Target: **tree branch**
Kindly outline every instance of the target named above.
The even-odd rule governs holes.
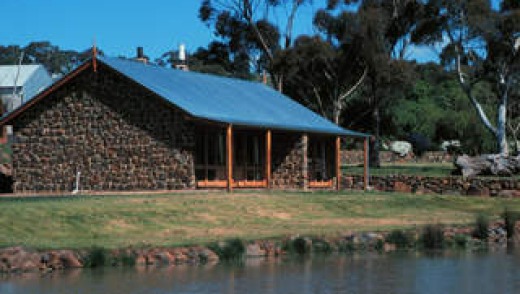
[[[365,69],[362,75],[358,81],[345,93],[341,95],[340,96],[338,100],[340,102],[342,101],[349,96],[355,91],[357,90],[357,89],[362,83],[366,77],[368,73],[368,68],[365,67]]]

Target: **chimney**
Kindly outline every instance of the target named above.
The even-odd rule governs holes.
[[[175,68],[180,70],[189,71],[188,65],[187,63],[186,48],[184,44],[180,44],[179,46],[178,57],[178,61],[176,65],[175,64]]]
[[[137,47],[137,55],[135,59],[135,60],[143,63],[146,64],[148,63],[149,59],[148,57],[144,55],[144,52],[143,47]]]

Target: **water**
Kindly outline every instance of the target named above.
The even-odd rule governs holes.
[[[451,252],[439,254],[409,253],[319,256],[311,258],[288,258],[272,260],[256,259],[249,259],[242,265],[221,264],[198,266],[183,266],[159,268],[109,268],[89,270],[71,270],[44,275],[30,274],[0,277],[0,294],[27,293],[233,293],[299,293],[468,293],[520,293],[520,252],[473,253],[459,252]]]

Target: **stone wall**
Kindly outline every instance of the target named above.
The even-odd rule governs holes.
[[[307,161],[307,136],[294,133],[273,133],[272,138],[272,179],[271,186],[274,188],[287,189],[306,188],[308,180]]]
[[[393,175],[389,176],[370,176],[370,186],[377,190],[382,191],[412,193],[421,194],[437,194],[460,195],[481,196],[520,197],[520,180],[511,178],[482,178],[464,179],[460,176],[442,177],[432,177],[401,175]],[[363,189],[363,176],[357,175],[348,175],[342,177],[341,187],[344,189],[354,189],[359,190]]]
[[[381,163],[449,163],[453,162],[453,156],[445,152],[441,151],[430,151],[426,152],[420,157],[415,157],[413,154],[402,157],[390,151],[380,151],[380,159]],[[341,155],[342,165],[352,165],[363,164],[363,156],[364,152],[361,150],[342,150]]]
[[[15,138],[13,145],[13,170],[14,192],[50,192],[71,191],[74,187],[76,175],[80,171],[80,190],[127,190],[182,189],[195,187],[195,181],[193,163],[194,129],[193,123],[185,119],[184,113],[170,106],[159,97],[107,68],[100,66],[97,73],[87,70],[22,114],[13,121]]]

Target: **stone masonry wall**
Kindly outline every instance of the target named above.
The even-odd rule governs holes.
[[[97,73],[87,70],[22,114],[14,120],[13,167],[14,192],[27,192],[72,191],[77,172],[81,172],[80,183],[80,190],[140,190],[193,188],[195,184],[193,161],[194,133],[193,123],[185,119],[185,113],[168,106],[161,98],[101,65]]]
[[[430,177],[407,175],[392,175],[388,176],[370,176],[370,186],[376,190],[383,191],[423,194],[436,194],[459,195],[481,196],[520,197],[520,182],[518,179],[504,178],[480,178],[464,179],[460,176],[440,177]],[[350,189],[363,190],[363,176],[357,175],[348,175],[342,177],[341,187],[344,189]]]
[[[390,151],[380,151],[380,159],[381,163],[445,163],[449,163],[453,161],[453,156],[445,152],[441,151],[430,151],[426,152],[420,157],[416,157],[412,155],[409,155],[405,157],[401,157],[398,155]],[[341,160],[343,165],[363,164],[363,150],[341,150]]]
[[[297,189],[306,188],[308,179],[307,170],[307,162],[306,158],[307,150],[307,137],[301,134],[289,133],[273,133],[272,142],[272,181],[271,183],[273,188],[288,189]]]

